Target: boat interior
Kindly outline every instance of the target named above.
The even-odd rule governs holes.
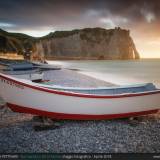
[[[107,95],[118,94],[133,93],[146,92],[158,90],[152,83],[148,83],[144,84],[124,86],[117,87],[95,88],[78,88],[66,87],[58,86],[54,85],[49,82],[39,82],[40,86],[43,87],[56,90],[67,91],[76,93],[93,94],[97,94],[104,95],[109,94]]]

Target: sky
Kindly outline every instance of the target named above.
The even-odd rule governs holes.
[[[142,58],[160,58],[160,0],[0,0],[0,28],[12,32],[19,32],[28,34],[37,37],[43,36],[49,33],[58,30],[66,30],[79,29],[89,27],[100,27],[108,29],[118,27],[118,26],[125,29],[129,29],[132,37],[135,43],[136,47]]]

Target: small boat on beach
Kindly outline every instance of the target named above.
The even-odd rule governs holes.
[[[5,74],[10,75],[14,77],[25,79],[31,80],[34,81],[42,80],[43,78],[43,72],[39,69],[34,68],[33,64],[27,61],[23,60],[13,60],[1,59],[0,62],[0,72]]]
[[[118,118],[143,115],[155,113],[160,109],[160,89],[156,88],[152,83],[130,86],[113,87],[101,88],[83,88],[63,87],[32,82],[32,81],[17,78],[7,75],[0,73],[0,96],[5,100],[7,104],[13,111],[18,112],[28,113],[36,115],[45,116],[50,117],[56,119],[64,119],[87,120],[94,120]]]
[[[48,64],[47,62],[45,63],[36,62],[32,62],[32,63],[35,68],[39,68],[43,70],[60,70],[61,68],[61,66],[59,65]]]

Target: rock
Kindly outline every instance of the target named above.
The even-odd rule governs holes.
[[[22,55],[23,53],[24,55],[27,50],[29,51],[34,49],[34,43],[36,39],[32,37],[25,34],[17,33],[10,33],[5,31],[1,29],[0,30],[0,53],[4,53],[2,54],[9,53],[17,53]]]
[[[106,30],[107,29],[97,28],[88,28],[86,29],[69,31],[65,31],[61,32],[61,31],[50,34],[47,36],[43,38],[38,42],[36,44],[36,53],[43,55],[48,58],[63,59],[139,59],[139,55],[137,51],[134,43],[132,39],[129,34],[131,33],[127,30],[122,29],[118,28]]]
[[[34,121],[33,126],[34,130],[37,131],[41,131],[46,130],[55,129],[60,127],[60,123],[58,123],[52,119],[47,117],[38,116],[34,116],[33,119],[33,123]]]
[[[16,33],[11,33],[1,30],[0,31],[0,53],[6,53],[15,52],[19,54],[23,54],[26,58],[28,57],[33,60],[38,60],[42,61],[46,58],[47,59],[93,59],[97,60],[97,59],[101,60],[106,59],[108,60],[113,59],[121,59],[119,60],[128,59],[140,59],[139,54],[132,39],[130,35],[130,31],[118,27],[114,29],[92,28],[87,28],[79,30],[65,31],[58,31],[49,34],[43,37],[37,38],[32,37],[24,34]]]

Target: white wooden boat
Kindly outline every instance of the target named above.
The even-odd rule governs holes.
[[[88,120],[95,119],[93,120],[116,118],[134,116],[144,115],[148,114],[155,113],[160,109],[160,89],[155,88],[153,84],[147,84],[136,86],[131,86],[116,88],[86,89],[74,88],[50,88],[37,83],[22,79],[20,79],[6,75],[0,73],[0,96],[6,101],[8,106],[14,111],[28,113],[38,115],[51,117],[57,119],[75,119]]]

